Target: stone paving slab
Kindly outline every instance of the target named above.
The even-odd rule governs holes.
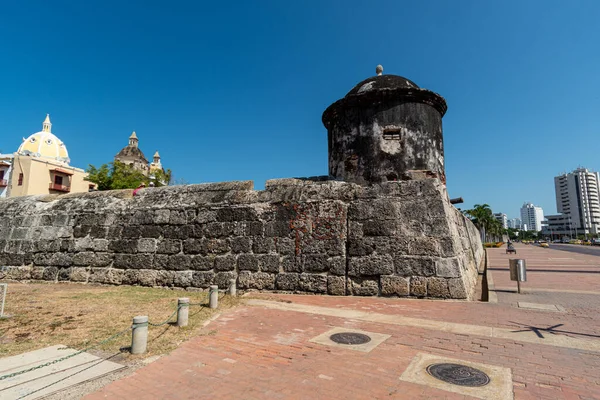
[[[92,355],[84,352],[63,361],[10,378],[0,381],[0,399],[15,399],[23,397],[27,399],[37,399],[86,381],[98,378],[107,374],[124,368],[124,366]],[[14,356],[0,359],[0,376],[23,370],[62,358],[78,351],[68,348],[63,345],[56,345]]]

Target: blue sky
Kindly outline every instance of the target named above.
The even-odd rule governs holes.
[[[547,214],[555,212],[553,176],[580,166],[600,170],[599,150],[600,102],[600,1],[442,1],[412,2],[390,1],[254,1],[224,2],[106,1],[51,1],[3,2],[0,6],[1,89],[0,104],[0,152],[14,152],[23,137],[39,130],[46,113],[52,114],[53,130],[67,145],[74,166],[109,163],[135,129],[147,158],[159,149],[164,165],[172,169],[176,179],[191,183],[251,179],[259,189],[270,178],[328,174],[326,132],[321,122],[322,112],[358,82],[374,74],[375,65],[382,64],[386,73],[402,75],[446,98],[450,109],[443,119],[449,196],[464,196],[467,208],[476,203],[489,203],[494,210],[515,217],[526,200],[542,206]]]

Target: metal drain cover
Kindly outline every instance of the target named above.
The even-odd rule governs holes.
[[[434,377],[445,382],[461,386],[476,387],[487,385],[490,381],[489,376],[480,370],[464,365],[449,363],[443,363],[439,364],[431,364],[426,369],[429,374]]]
[[[340,333],[336,333],[330,336],[330,339],[334,342],[339,344],[350,345],[358,345],[370,342],[371,338],[367,335],[361,333],[351,332],[342,332]]]

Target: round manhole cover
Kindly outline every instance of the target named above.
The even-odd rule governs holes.
[[[330,339],[334,342],[339,344],[350,345],[358,345],[370,342],[371,338],[364,334],[352,332],[340,332],[342,333],[337,333],[330,336]]]
[[[449,363],[443,363],[439,364],[432,364],[427,367],[427,372],[434,377],[445,382],[461,386],[476,387],[487,385],[490,381],[489,376],[480,370],[464,365]]]

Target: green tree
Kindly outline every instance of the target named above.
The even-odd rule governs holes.
[[[497,222],[493,216],[492,210],[488,204],[475,204],[473,208],[469,210],[465,210],[464,213],[471,218],[472,221],[479,230],[480,232],[482,242],[486,242],[487,236],[487,232],[490,228],[494,229],[492,220]]]
[[[111,163],[102,165],[98,168],[92,165],[89,165],[86,171],[88,174],[87,180],[98,185],[98,190],[106,190],[119,189],[136,188],[142,183],[149,184],[149,179],[141,172],[133,168],[133,166],[127,165],[117,161]]]
[[[157,187],[162,186],[171,185],[173,182],[172,173],[170,169],[166,169],[168,170],[156,170],[151,173],[151,179],[150,179]]]

